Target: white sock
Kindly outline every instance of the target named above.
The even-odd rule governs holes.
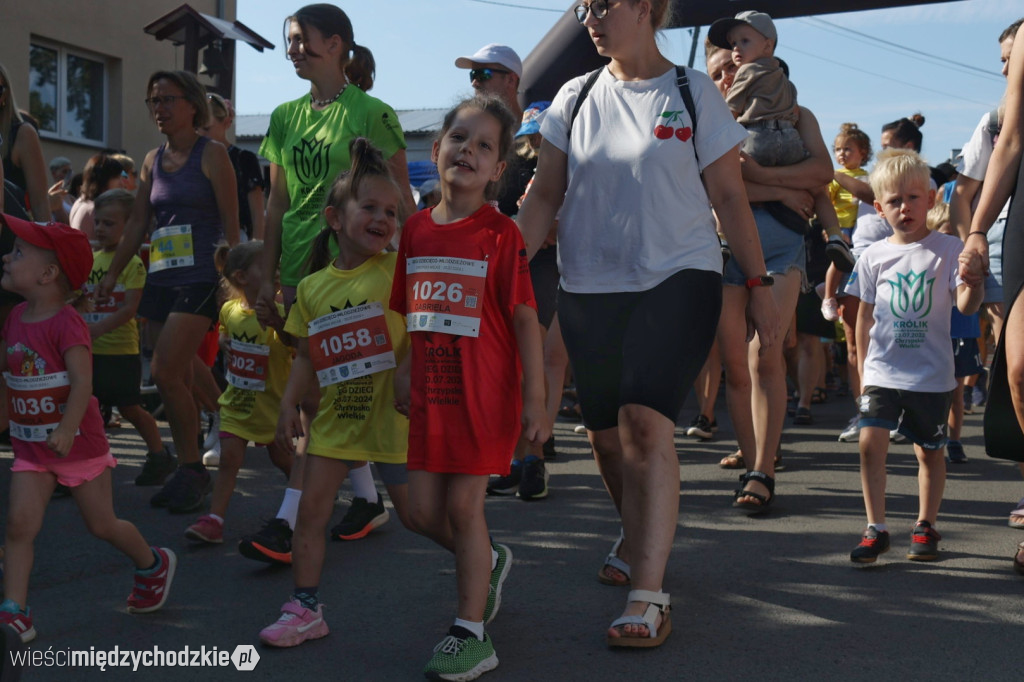
[[[492,563],[491,570],[493,571],[496,567],[499,556],[498,552],[497,552],[492,545],[491,549],[492,559]]]
[[[295,527],[297,512],[302,491],[297,489],[287,488],[279,510],[275,518],[283,519],[287,521],[290,528],[294,529]]]
[[[883,523],[873,523],[868,526],[875,528],[879,532],[887,532],[887,524]]]
[[[207,515],[209,516],[209,517],[215,520],[222,525],[224,524],[224,519],[218,515],[211,513]]]
[[[377,503],[378,495],[369,463],[366,465],[349,471],[349,476],[353,489],[354,496],[362,498],[373,504]]]
[[[454,625],[464,628],[473,634],[478,640],[483,641],[484,637],[484,625],[483,621],[476,622],[464,620],[456,617]]]

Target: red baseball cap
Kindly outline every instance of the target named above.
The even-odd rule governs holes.
[[[93,265],[92,249],[87,236],[81,231],[60,223],[34,223],[5,214],[1,215],[3,223],[13,231],[15,235],[26,242],[42,249],[54,251],[61,269],[67,278],[73,290],[77,290],[87,281]]]

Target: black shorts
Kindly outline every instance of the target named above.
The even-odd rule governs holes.
[[[559,320],[574,376],[584,423],[590,430],[603,430],[617,426],[619,407],[636,403],[655,410],[675,422],[688,392],[703,365],[714,340],[721,308],[722,280],[720,273],[683,269],[654,288],[643,292],[584,294],[569,293],[558,289]]]
[[[955,378],[967,377],[979,374],[983,368],[977,338],[958,339],[953,338],[952,343],[954,355]]]
[[[557,246],[550,246],[539,250],[529,264],[531,280],[538,311],[538,318],[541,325],[546,329],[550,328],[556,311],[556,302],[559,279],[557,260]]]
[[[945,446],[947,439],[947,421],[952,399],[952,392],[921,392],[870,386],[866,386],[858,401],[861,426],[879,427],[891,430],[896,429],[914,443],[926,450],[938,450]]]
[[[167,287],[148,284],[144,287],[138,310],[138,315],[149,320],[161,323],[165,322],[171,313],[184,313],[205,316],[216,322],[219,315],[218,293],[219,284],[198,283],[172,287]]]
[[[796,324],[798,333],[808,334],[822,338],[835,340],[836,335],[836,324],[827,320],[821,315],[821,306],[822,300],[814,290],[807,292],[803,292],[799,294],[796,311]]]
[[[93,355],[93,394],[101,404],[114,407],[127,406],[141,404],[142,400],[140,390],[142,372],[140,355]]]

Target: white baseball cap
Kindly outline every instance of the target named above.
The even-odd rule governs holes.
[[[479,49],[474,55],[460,57],[455,60],[455,67],[465,69],[472,69],[474,63],[479,64],[493,63],[502,65],[521,78],[522,74],[522,62],[517,53],[510,47],[500,44],[489,44]]]

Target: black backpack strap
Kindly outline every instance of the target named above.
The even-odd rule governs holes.
[[[696,108],[689,85],[689,82],[685,67],[677,65],[676,70],[677,77],[676,81],[686,109],[692,124],[692,141],[694,153],[699,167],[699,158],[696,147],[696,132],[697,121]]]
[[[569,125],[569,133],[571,134],[572,127],[580,109],[589,92],[596,82],[604,68],[603,66],[592,72],[587,78],[580,92],[577,97],[574,107],[571,114]]]

